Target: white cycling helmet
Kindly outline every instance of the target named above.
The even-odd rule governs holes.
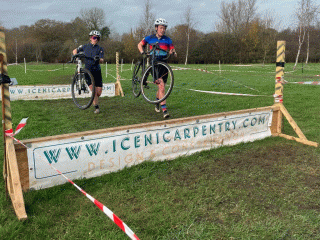
[[[92,30],[89,34],[89,36],[91,36],[95,35],[99,37],[101,37],[101,33],[100,32],[96,30]]]
[[[155,22],[155,26],[162,25],[166,27],[168,26],[168,24],[166,20],[162,18],[158,18]]]

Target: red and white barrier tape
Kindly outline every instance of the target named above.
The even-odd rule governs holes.
[[[13,129],[11,129],[5,130],[5,133],[6,135],[11,137],[12,135],[12,137],[20,132],[22,129],[26,124],[28,118],[23,118],[18,125],[14,133],[13,134]]]
[[[74,186],[82,193],[91,201],[102,211],[120,228],[133,240],[139,240],[139,239],[131,229],[118,217],[110,210],[100,202],[87,193],[61,172],[52,165],[44,160],[43,161],[45,162],[56,171],[70,183]],[[22,130],[22,129],[26,124],[27,118],[23,118],[16,129],[15,133],[13,133],[13,130],[11,129],[5,131],[6,136],[10,137],[28,149],[28,147],[20,141],[18,139],[14,138],[14,135],[15,135]]]
[[[251,73],[273,73],[275,72],[270,72],[254,71],[247,71],[231,70],[220,70],[222,69],[210,70],[203,69],[187,68],[177,67],[172,69],[173,70],[193,70],[200,71],[208,73],[213,74],[213,72],[231,72],[246,73],[246,72]]]
[[[249,94],[233,93],[222,92],[208,91],[199,90],[191,89],[186,89],[188,90],[198,92],[208,93],[212,94],[223,95],[229,95],[242,96],[246,96],[261,97],[271,97],[273,96],[263,95],[255,95]]]
[[[198,69],[186,68],[176,67],[179,68],[174,70],[193,70],[200,71],[212,74],[214,73],[211,71],[221,71],[219,70],[214,70],[210,71],[202,69]],[[247,86],[246,85],[234,80],[229,79],[225,78],[224,79],[238,84],[244,87],[257,92],[261,92],[260,91],[251,87]]]
[[[320,85],[320,82],[318,81],[310,81],[306,82],[287,82],[290,83],[296,84],[311,85]]]

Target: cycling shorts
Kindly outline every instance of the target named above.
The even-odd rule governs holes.
[[[162,65],[158,64],[160,65],[156,65],[155,68],[156,73],[156,77],[155,82],[158,79],[160,78],[164,79],[163,80],[165,84],[167,82],[168,74],[169,76],[168,69]],[[153,71],[151,70],[147,73],[149,73],[153,74]],[[147,76],[148,78],[148,75]]]
[[[97,87],[102,87],[102,79],[101,68],[100,70],[92,71],[91,72],[92,75],[94,79],[95,85]],[[87,84],[90,86],[92,84],[90,79],[87,73],[86,76]]]

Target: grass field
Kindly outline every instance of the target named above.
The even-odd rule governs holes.
[[[82,188],[108,207],[126,223],[137,235],[140,239],[320,239],[320,165],[320,149],[279,138],[268,138],[260,141],[205,151],[192,155],[165,162],[148,162],[97,178],[74,181]],[[17,220],[10,202],[5,196],[4,183],[0,183],[0,239],[127,239],[126,235],[95,206],[69,183],[63,185],[38,191],[30,191],[24,194],[28,220],[21,222]],[[263,67],[259,65],[242,66],[232,65],[221,65],[221,74],[218,65],[173,65],[173,67],[187,67],[193,69],[208,69],[212,74],[194,70],[184,70],[174,71],[175,85],[167,104],[172,118],[176,118],[268,106],[273,104],[275,68],[274,63]],[[17,135],[19,139],[26,139],[147,122],[163,120],[162,115],[154,112],[154,106],[145,102],[142,97],[135,99],[131,93],[131,81],[123,80],[122,85],[126,97],[102,98],[100,104],[102,114],[93,115],[93,108],[83,111],[76,108],[71,99],[38,101],[11,101],[13,121],[15,127],[23,117],[29,117],[27,127]],[[284,104],[306,136],[311,141],[320,142],[320,106],[319,102],[320,86],[285,84],[284,89]],[[25,75],[23,66],[8,66],[9,77],[15,77],[21,85],[54,84],[69,84],[75,67],[61,64],[35,65],[29,64]],[[310,64],[291,73],[293,64],[286,64],[285,80],[290,82],[311,81],[319,81],[320,65]],[[246,97],[217,95],[195,92],[188,89],[263,95],[258,97]],[[108,71],[111,75],[105,78],[105,65],[102,70],[105,82],[115,82],[115,65],[108,65]],[[130,64],[123,66],[122,78],[131,79]],[[282,132],[291,135],[296,135],[285,120]],[[0,156],[4,155],[1,147]]]

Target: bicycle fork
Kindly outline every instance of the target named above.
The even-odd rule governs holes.
[[[77,76],[78,78],[77,85],[76,85],[79,95],[81,95],[81,91],[84,90],[85,90],[84,83],[84,77],[82,77],[82,74],[84,73],[81,73],[82,63],[80,59],[78,59],[77,70],[78,74]]]

